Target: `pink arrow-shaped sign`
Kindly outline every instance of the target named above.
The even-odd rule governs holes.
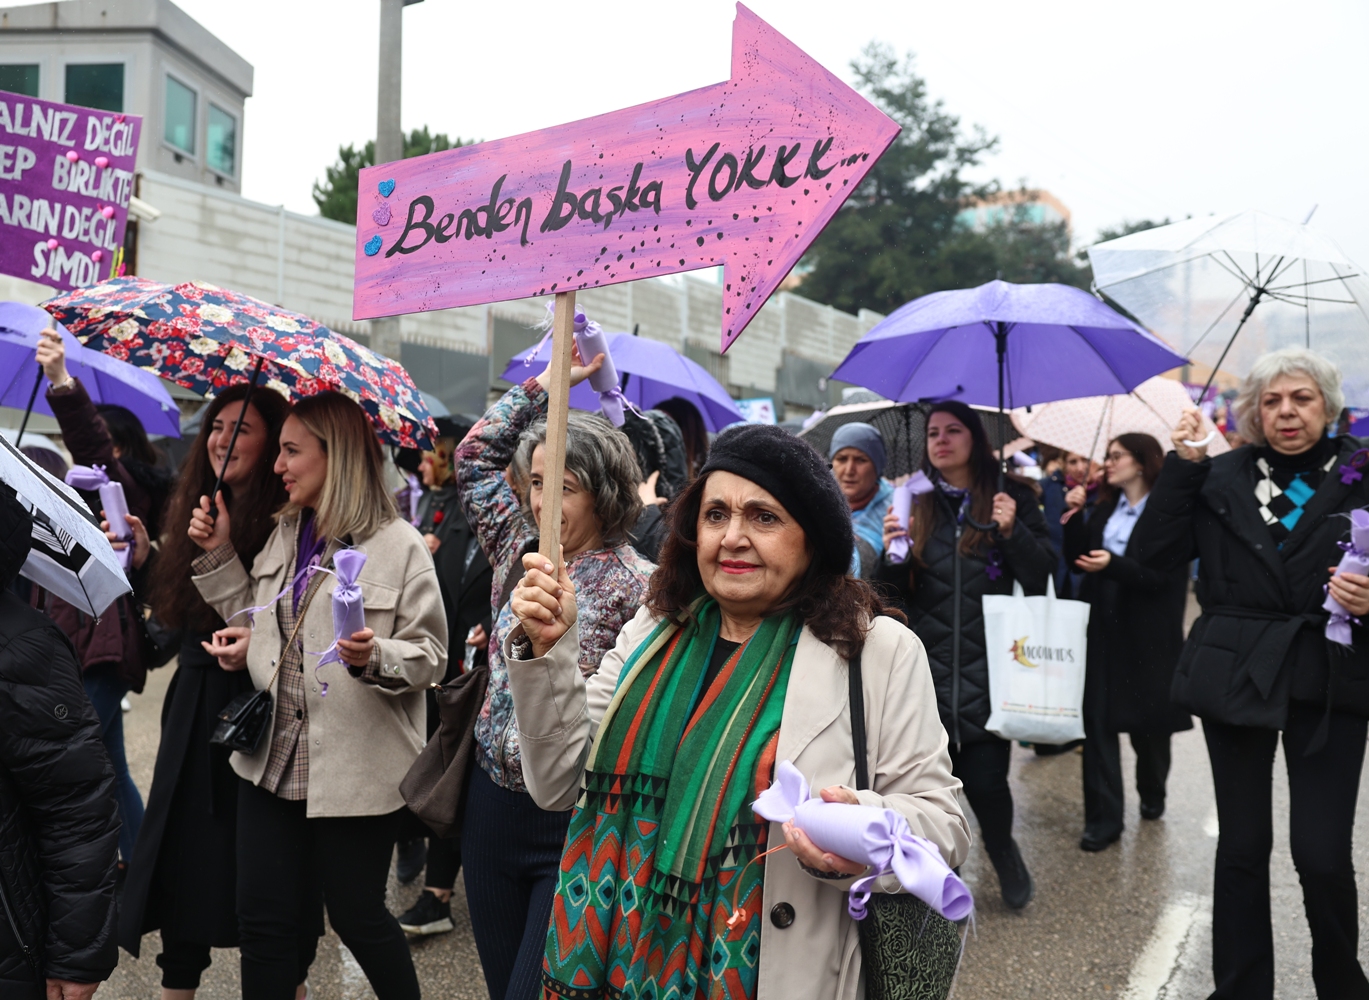
[[[571,291],[723,264],[722,350],[730,346],[899,132],[895,123],[750,11],[738,3],[730,81],[550,129],[364,169],[360,176],[354,318],[364,319]]]

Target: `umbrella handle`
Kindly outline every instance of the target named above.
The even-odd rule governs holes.
[[[37,394],[44,376],[44,372],[41,366],[39,366],[38,372],[16,439],[16,447],[22,447],[22,438],[34,406],[36,401]]]
[[[250,402],[264,359],[258,356],[243,399],[239,418],[235,423],[228,447],[209,497],[210,501],[209,516],[216,521],[218,512],[216,501],[222,486],[227,466],[232,457],[235,445],[239,435],[247,407]]]

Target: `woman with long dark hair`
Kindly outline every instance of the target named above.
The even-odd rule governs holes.
[[[1187,593],[1187,566],[1181,564],[1165,570],[1146,567],[1138,560],[1130,539],[1165,460],[1160,443],[1148,434],[1128,433],[1109,441],[1104,459],[1105,479],[1096,505],[1065,520],[1063,537],[1068,564],[1085,575],[1078,596],[1092,605],[1088,631],[1084,719],[1086,736],[1083,761],[1085,830],[1079,846],[1086,851],[1101,851],[1119,838],[1123,828],[1124,787],[1118,733],[1128,732],[1136,755],[1136,780],[1142,819],[1156,820],[1164,813],[1171,733],[1192,727],[1190,715],[1170,701],[1170,688],[1183,641],[1183,619]],[[1068,508],[1077,511],[1087,503],[1086,486],[1078,485],[1065,496]]]
[[[908,611],[910,626],[926,646],[942,721],[950,735],[950,754],[958,777],[980,823],[985,848],[997,872],[1004,901],[1012,908],[1024,907],[1034,895],[1034,884],[1012,834],[1013,802],[1008,783],[1011,743],[986,730],[991,707],[982,600],[988,594],[1012,594],[1014,581],[1021,582],[1026,593],[1044,593],[1056,559],[1032,485],[1008,476],[998,491],[999,467],[979,417],[964,403],[949,401],[935,404],[929,411],[921,468],[936,488],[916,498],[906,534],[891,513],[885,518],[884,556],[878,578],[895,587]],[[891,540],[911,536],[912,550],[908,563],[889,564],[887,554]]]
[[[218,712],[237,695],[253,690],[246,670],[226,671],[205,647],[213,632],[224,627],[223,619],[202,599],[191,580],[191,562],[202,552],[184,530],[201,496],[211,490],[237,422],[242,424],[221,490],[232,520],[234,549],[250,564],[273,529],[272,515],[287,499],[279,477],[271,472],[278,453],[279,432],[290,407],[280,395],[268,388],[255,390],[243,416],[246,386],[234,386],[222,392],[207,405],[198,435],[187,456],[178,487],[169,502],[166,523],[170,525],[148,574],[153,578],[149,601],[159,623],[184,632],[177,667],[163,701],[161,737],[145,819],[137,840],[121,905],[120,943],[137,957],[143,933],[160,928],[163,949],[159,958],[165,1000],[192,996],[210,959],[210,947],[234,947],[238,942],[234,887],[237,784],[226,749],[209,744]]]

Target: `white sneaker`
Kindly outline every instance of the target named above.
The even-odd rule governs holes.
[[[121,699],[120,705],[122,712],[127,713],[132,711],[132,706],[130,701],[127,696],[126,696]]]

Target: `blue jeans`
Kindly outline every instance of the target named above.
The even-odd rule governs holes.
[[[125,862],[131,859],[138,832],[144,815],[144,806],[139,792],[130,775],[125,754],[122,719],[121,700],[130,690],[129,686],[117,677],[117,664],[98,664],[83,672],[83,686],[100,720],[102,740],[115,772],[117,801],[121,823],[119,838],[120,853]]]

